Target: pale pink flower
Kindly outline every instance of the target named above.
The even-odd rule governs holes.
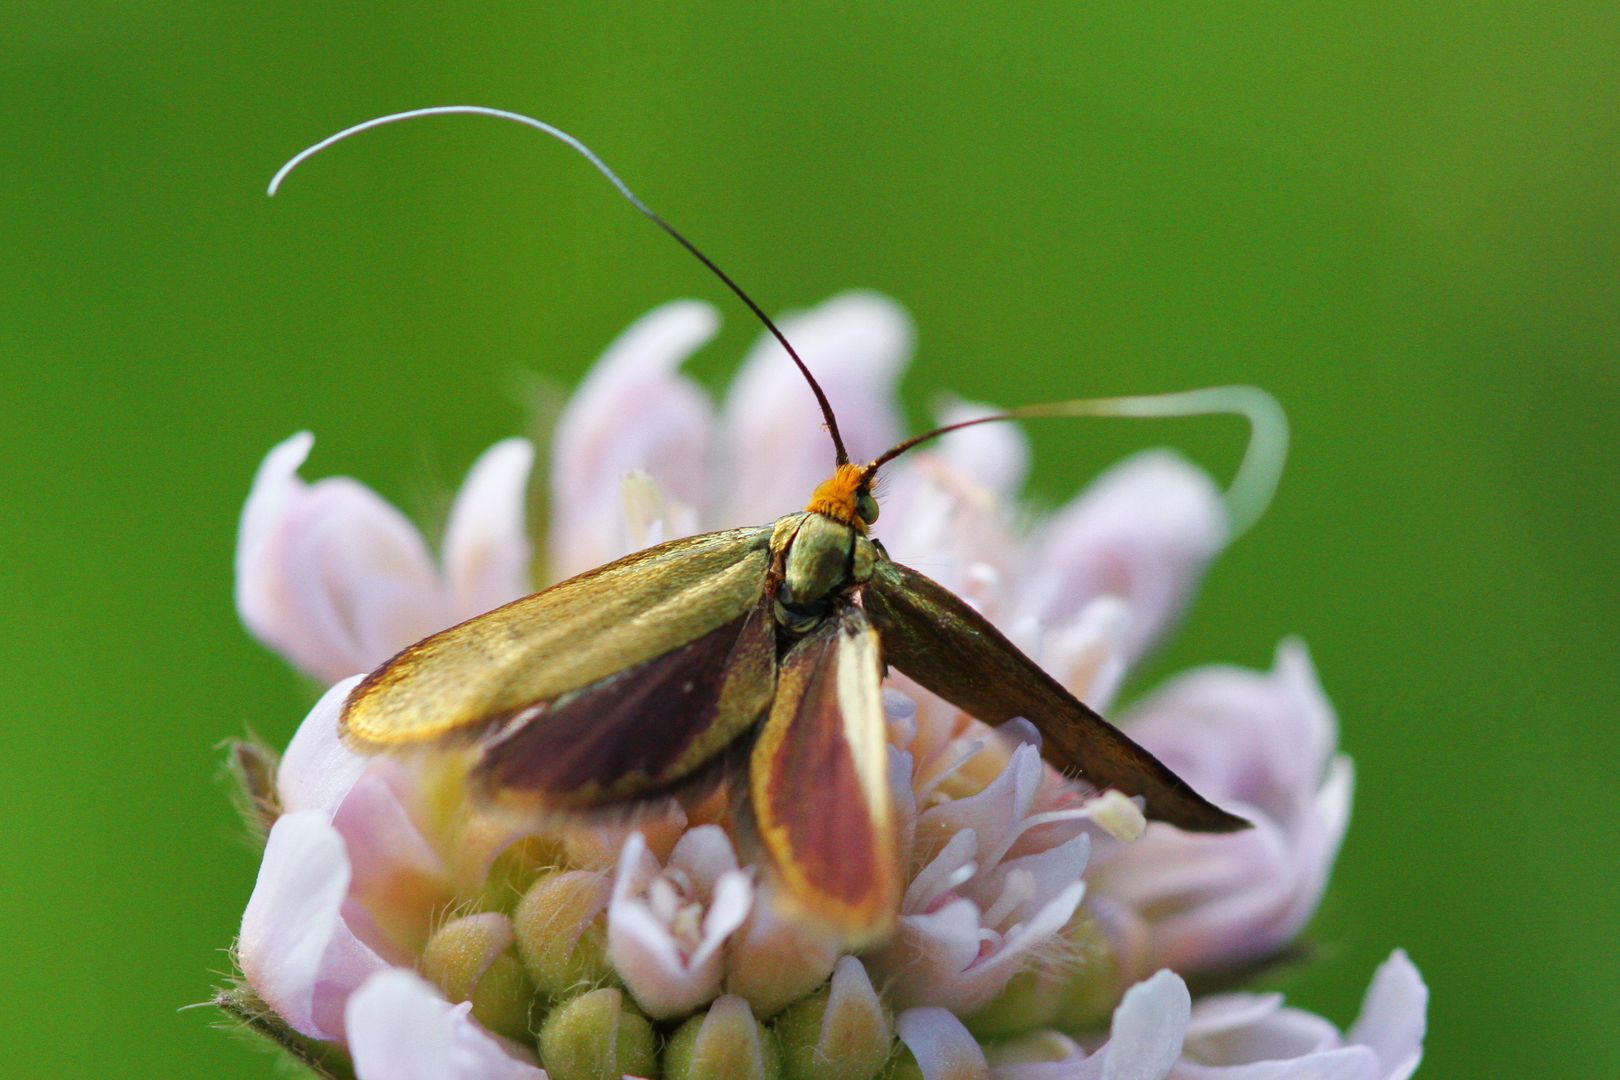
[[[1184,982],[1166,969],[1130,989],[1115,1012],[1107,1040],[1089,1050],[1067,1036],[1048,1031],[999,1045],[992,1062],[994,1080],[1100,1080],[1106,1078],[1146,1080],[1408,1080],[1421,1061],[1428,992],[1414,965],[1398,949],[1376,972],[1355,1025],[1343,1036],[1330,1022],[1302,1010],[1284,1007],[1281,995],[1228,994],[1191,1003]]]
[[[346,749],[337,738],[337,714],[358,676],[331,686],[300,727],[278,769],[277,792],[283,811],[270,830],[256,885],[245,910],[236,952],[248,982],[294,1029],[316,1038],[343,1040],[345,1002],[368,978],[391,965],[410,964],[427,939],[437,912],[456,895],[459,883],[483,880],[490,862],[517,834],[496,823],[434,821],[423,799],[418,776],[393,758],[363,758]]]
[[[707,503],[714,410],[705,392],[677,373],[679,363],[716,333],[719,315],[708,304],[678,300],[643,316],[608,347],[559,417],[550,460],[551,502],[557,512],[548,536],[552,577],[566,578],[653,543],[698,531],[698,515]],[[626,476],[637,472],[650,476],[665,505],[633,530],[627,516],[621,484]]]
[[[346,1016],[350,1050],[358,1080],[546,1080],[546,1073],[536,1066],[534,1051],[488,1033],[470,1017],[471,1004],[450,1005],[433,986],[407,970],[393,968],[377,973],[347,1000]]]
[[[293,436],[271,450],[258,470],[241,517],[236,557],[236,602],[241,619],[254,635],[305,673],[325,683],[371,669],[403,647],[435,631],[527,593],[530,546],[523,529],[523,495],[534,455],[529,442],[511,438],[491,448],[476,462],[455,501],[446,530],[442,566],[436,566],[418,529],[369,488],[342,476],[307,484],[296,474],[314,443],[307,431]]]
[[[722,948],[747,917],[754,900],[749,875],[739,868],[729,840],[718,826],[706,825],[691,829],[679,840],[665,867],[648,851],[640,834],[632,834],[624,845],[608,912],[609,957],[637,1002],[649,1016],[660,1018],[684,1015],[718,996],[724,974]]]
[[[1183,981],[1163,971],[1126,992],[1106,1040],[1045,1031],[997,1043],[988,1056],[961,1020],[996,1002],[1015,975],[1035,969],[1048,989],[1075,977],[1069,935],[1083,898],[1108,934],[1128,981],[1164,965],[1186,971],[1238,962],[1285,945],[1314,911],[1348,817],[1349,763],[1335,754],[1334,720],[1300,647],[1285,643],[1271,675],[1213,669],[1184,676],[1125,715],[1133,734],[1208,796],[1257,823],[1251,833],[1209,838],[1143,827],[1135,802],[1067,782],[1040,761],[1033,728],[1017,719],[995,732],[898,676],[884,689],[900,851],[910,857],[897,932],[856,961],[828,931],[781,914],[766,881],[738,863],[722,804],[694,807],[695,827],[678,811],[614,828],[498,818],[455,798],[455,773],[423,760],[357,757],[337,740],[336,715],[353,679],[333,685],[293,737],[276,779],[280,806],[237,948],[248,982],[291,1028],[349,1047],[361,1080],[389,1077],[541,1077],[530,1047],[506,1043],[410,971],[446,918],[483,933],[484,952],[514,969],[509,905],[492,911],[490,867],[516,841],[530,835],[544,860],[529,866],[530,935],[553,925],[577,948],[593,948],[646,1014],[673,1023],[720,1000],[728,1022],[785,1023],[805,998],[828,984],[824,1025],[841,1008],[887,1043],[890,1021],[928,1079],[1081,1080],[1088,1077],[1229,1080],[1318,1076],[1397,1080],[1416,1068],[1422,1037],[1422,981],[1400,955],[1384,966],[1349,1036],[1272,998],[1224,998],[1190,1007]],[[1017,508],[1030,449],[1009,424],[957,432],[887,468],[877,533],[894,556],[957,591],[1083,700],[1105,709],[1131,667],[1178,619],[1229,529],[1222,497],[1205,473],[1163,450],[1129,458],[1044,520]],[[653,542],[702,529],[764,523],[801,507],[833,458],[808,390],[775,341],[763,336],[718,407],[679,368],[718,325],[707,305],[684,301],[652,311],[613,343],[560,418],[551,453],[547,578],[576,573]],[[532,547],[523,530],[523,495],[534,452],[520,439],[497,444],[473,467],[453,509],[441,563],[402,515],[352,479],[299,480],[311,437],[300,434],[267,455],[243,513],[237,564],[238,608],[253,633],[311,675],[328,681],[371,668],[411,641],[526,592]],[[911,350],[910,320],[881,296],[850,292],[782,322],[822,381],[855,458],[879,452],[903,430],[893,392]],[[989,410],[960,402],[940,412],[944,422]],[[597,1002],[617,1017],[617,989]]]
[[[1352,777],[1350,761],[1336,752],[1336,722],[1302,644],[1285,641],[1269,674],[1216,666],[1182,675],[1122,717],[1126,729],[1205,796],[1252,821],[1255,828],[1236,834],[1210,837],[1152,824],[1140,842],[1102,852],[1091,876],[1094,900],[1111,905],[1108,918],[1128,972],[1140,973],[1166,966],[1185,973],[1233,965],[1267,956],[1291,940],[1315,912],[1348,822]]]
[[[1035,747],[1023,745],[1014,750],[1000,774],[978,793],[930,805],[915,816],[913,862],[921,865],[904,892],[898,930],[868,958],[897,1006],[939,1005],[965,1015],[985,1005],[1069,922],[1085,890],[1081,879],[1091,843],[1077,823],[1084,813],[1076,809],[1038,812],[1036,805],[1045,771]],[[1067,836],[1048,829],[1045,843],[1030,851],[1017,847],[1031,828],[1067,822]]]

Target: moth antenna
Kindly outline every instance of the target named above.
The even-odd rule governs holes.
[[[824,416],[825,426],[834,445],[837,465],[847,464],[849,459],[829,400],[804,361],[764,310],[724,271],[682,234],[648,206],[583,142],[559,128],[529,116],[506,110],[476,105],[454,105],[422,108],[375,117],[342,130],[308,147],[292,157],[275,173],[268,186],[268,195],[274,197],[286,177],[303,162],[331,146],[359,133],[391,123],[437,115],[479,115],[515,122],[553,137],[577,152],[611,183],[625,200],[683,247],[737,296],[786,351],[808,383]]]
[[[881,454],[863,469],[863,479],[866,483],[883,465],[921,443],[961,429],[987,423],[1013,420],[1064,417],[1135,417],[1168,418],[1213,415],[1237,415],[1249,421],[1251,434],[1242,459],[1223,497],[1232,541],[1247,532],[1262,518],[1277,488],[1288,453],[1289,429],[1285,411],[1272,394],[1253,386],[1222,386],[1175,393],[1076,400],[1015,408],[1002,413],[956,422],[910,438]]]

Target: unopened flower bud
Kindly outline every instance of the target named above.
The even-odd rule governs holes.
[[[1118,959],[1102,926],[1090,911],[1082,908],[1063,932],[1069,947],[1070,974],[1064,985],[1055,1012],[1046,1022],[1062,1030],[1083,1031],[1106,1027],[1124,989]]]
[[[974,1036],[982,1040],[1007,1038],[1049,1024],[1063,1001],[1067,985],[1062,977],[1036,968],[1031,968],[1017,973],[989,1005],[962,1019]]]
[[[706,1012],[691,1017],[673,1035],[664,1053],[664,1080],[779,1080],[782,1074],[780,1053],[775,1042],[760,1026],[746,1001],[737,996],[725,995],[716,999]]]
[[[439,986],[451,1002],[472,1001],[474,1017],[490,1030],[524,1041],[530,1037],[529,1016],[535,990],[518,960],[506,951],[515,938],[509,919],[498,913],[482,913],[451,920],[431,936],[423,952],[419,967],[424,975]]]
[[[506,847],[484,868],[479,868],[469,875],[472,879],[464,891],[474,894],[475,902],[480,910],[511,913],[540,875],[561,863],[561,844],[550,837],[530,836]],[[463,830],[463,839],[472,830]]]
[[[649,1021],[636,1011],[622,990],[605,988],[579,995],[553,1009],[543,1024],[539,1036],[539,1048],[543,1066],[551,1080],[619,1080],[623,1075],[655,1076],[657,1038]]]
[[[893,1026],[859,959],[847,955],[838,962],[829,985],[788,1008],[776,1021],[773,1028],[780,1044],[786,1080],[869,1080],[878,1074],[893,1053]]]
[[[604,874],[588,871],[568,871],[541,875],[529,889],[514,912],[513,923],[518,951],[538,993],[554,999],[586,987],[603,984],[614,977],[607,955],[605,912],[612,887]]]

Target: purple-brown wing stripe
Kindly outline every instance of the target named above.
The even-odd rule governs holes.
[[[485,740],[472,778],[493,794],[561,808],[588,807],[637,798],[671,786],[710,760],[765,713],[774,687],[774,631],[768,606],[762,602],[744,615],[665,654],[619,672],[550,703],[540,703],[496,720]]]

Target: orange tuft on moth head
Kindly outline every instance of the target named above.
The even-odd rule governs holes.
[[[871,467],[844,463],[836,466],[833,476],[819,484],[806,508],[807,512],[818,513],[850,526],[863,535],[878,516],[878,506],[869,489],[872,472]]]

